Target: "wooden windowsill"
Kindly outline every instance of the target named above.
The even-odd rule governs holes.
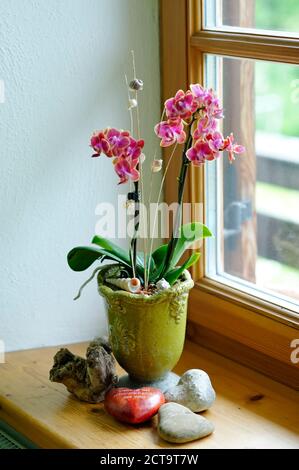
[[[190,368],[201,368],[208,372],[210,376],[217,393],[217,399],[213,407],[203,414],[215,423],[215,433],[204,439],[182,446],[172,446],[161,440],[149,422],[138,427],[122,425],[104,412],[103,405],[92,405],[79,402],[69,395],[62,385],[49,383],[48,374],[57,347],[10,353],[6,355],[6,364],[0,364],[0,418],[37,445],[43,448],[159,448],[200,448],[299,448],[299,398],[297,392],[258,373],[221,356],[187,341],[181,360],[176,368],[176,372],[181,373]],[[85,343],[69,346],[73,352],[83,355],[86,347]]]

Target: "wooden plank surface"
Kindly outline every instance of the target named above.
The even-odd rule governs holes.
[[[211,409],[203,414],[215,423],[215,433],[204,439],[182,446],[172,446],[161,440],[154,429],[156,417],[153,421],[153,426],[149,423],[137,427],[124,425],[116,421],[105,413],[102,405],[92,405],[81,403],[71,397],[62,385],[50,383],[48,379],[48,372],[52,364],[52,358],[58,347],[11,353],[7,354],[5,364],[0,364],[0,418],[43,448],[137,448],[226,448],[299,448],[299,397],[297,392],[219,355],[188,342],[182,357],[176,369],[179,374],[190,368],[202,368],[209,373],[217,393],[217,400]],[[69,345],[73,352],[84,355],[86,344]]]

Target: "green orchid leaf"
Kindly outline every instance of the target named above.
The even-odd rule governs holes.
[[[68,253],[67,258],[68,263],[71,269],[75,271],[83,271],[90,267],[95,261],[102,258],[103,256],[102,250],[95,248],[80,246],[82,247],[75,247]]]
[[[129,252],[112,242],[111,241],[97,235],[92,238],[92,243],[98,245],[112,255],[110,259],[117,260],[123,264],[131,268],[132,265],[130,257]],[[143,280],[144,274],[143,254],[139,253],[137,257],[137,263],[136,267],[137,273],[140,279]],[[107,258],[108,260],[108,255]]]
[[[113,254],[124,261],[126,264],[130,264],[130,262],[129,253],[124,249],[115,244],[109,240],[106,239],[97,235],[95,235],[92,240],[91,243],[100,246],[100,247],[108,252]]]
[[[153,271],[150,271],[149,276],[149,281],[150,283],[154,283],[158,281],[161,277],[162,271],[163,273],[164,264],[162,263],[161,265],[156,267]]]
[[[116,261],[120,264],[126,267],[131,269],[131,266],[116,255],[103,249],[96,247],[81,246],[73,248],[68,254],[67,259],[69,265],[72,270],[77,271],[83,271],[90,267],[96,260],[100,260],[102,262],[103,258]]]
[[[115,261],[122,266],[123,266],[130,269],[130,270],[132,269],[131,264],[127,263],[124,261],[119,257],[113,253],[109,252],[107,252],[104,250],[102,250],[102,251],[104,255],[103,259]]]
[[[175,248],[173,254],[172,258],[169,263],[170,269],[175,267],[186,250],[190,248],[195,242],[201,239],[212,236],[212,234],[208,228],[208,227],[203,224],[199,222],[192,222],[181,226],[178,239],[177,239]]]
[[[172,286],[176,280],[180,277],[184,270],[189,268],[190,267],[199,260],[201,254],[198,252],[192,254],[186,262],[181,266],[175,268],[169,271],[165,276],[165,280]]]
[[[155,262],[156,266],[156,270],[150,273],[150,282],[155,282],[160,279],[163,272],[165,280],[168,273],[173,270],[186,250],[191,247],[193,243],[201,239],[212,236],[212,234],[209,229],[205,225],[198,222],[193,222],[188,224],[183,225],[180,229],[179,236],[176,241],[176,245],[173,254],[172,258],[169,262],[169,267],[165,273],[165,263],[168,246],[168,244],[162,245],[153,252],[152,256]]]
[[[151,258],[154,262],[154,266],[152,269],[152,264],[150,269],[149,278],[149,283],[153,283],[159,280],[161,274],[164,268],[164,263],[168,245],[166,244],[162,245],[155,250],[152,254]]]
[[[156,266],[160,266],[164,262],[167,250],[168,244],[164,244],[159,247],[152,253],[152,257],[156,265]]]

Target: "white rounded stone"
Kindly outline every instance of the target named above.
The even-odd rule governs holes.
[[[173,386],[165,392],[165,398],[167,402],[174,402],[185,406],[194,412],[200,412],[206,410],[211,407],[215,400],[216,394],[212,386],[209,376],[205,371],[198,369],[191,369],[184,373],[181,377],[177,385]]]

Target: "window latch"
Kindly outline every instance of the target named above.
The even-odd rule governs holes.
[[[249,199],[248,201],[234,201],[225,209],[224,214],[224,239],[231,238],[229,237],[235,236],[241,233],[242,228],[242,224],[246,221],[252,219],[252,203]]]

